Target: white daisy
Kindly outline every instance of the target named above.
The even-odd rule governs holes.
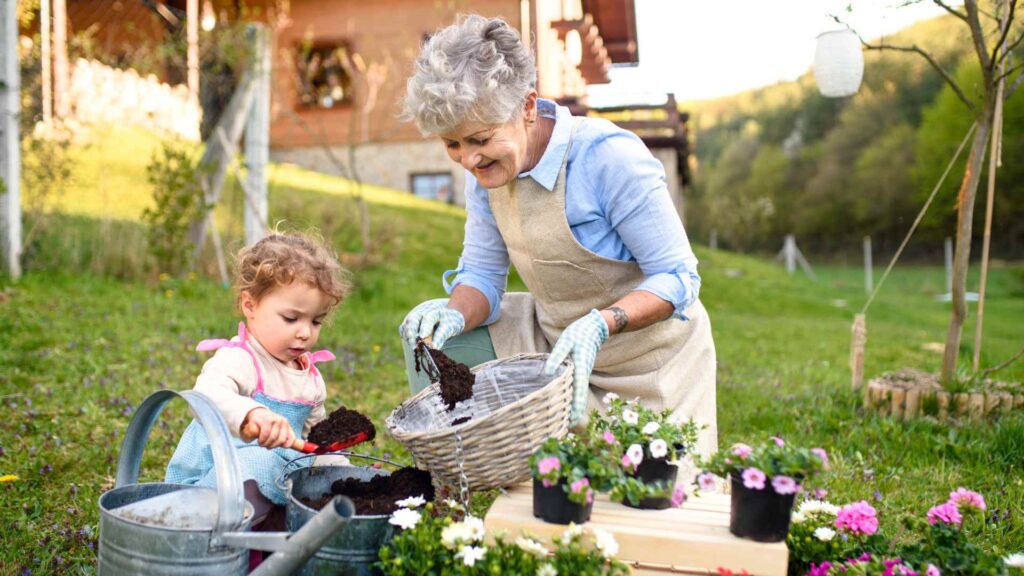
[[[656,439],[649,443],[650,454],[654,458],[661,458],[667,455],[667,443],[662,439]]]
[[[660,427],[658,423],[653,421],[648,423],[641,429],[644,434],[650,435],[654,434]]]
[[[525,551],[532,554],[542,557],[545,557],[549,552],[542,544],[528,537],[520,537],[515,540],[515,544]]]
[[[473,539],[478,541],[483,539],[486,534],[483,521],[479,518],[472,516],[467,516],[463,522],[468,529]]]
[[[1008,567],[1017,568],[1024,568],[1024,553],[1014,553],[1004,558],[1004,562]]]
[[[473,540],[473,533],[470,527],[460,521],[447,526],[442,530],[441,537],[442,544],[449,549],[454,549],[459,542],[467,542]]]
[[[415,527],[421,518],[421,514],[417,511],[406,508],[400,508],[393,513],[389,519],[389,523],[398,526],[404,530],[411,529]]]
[[[404,508],[416,508],[425,504],[426,502],[425,498],[421,494],[420,496],[410,497],[396,502],[397,505]]]
[[[612,534],[604,530],[594,527],[593,532],[595,539],[595,546],[602,554],[606,558],[612,558],[618,553],[619,547]]]
[[[798,510],[793,512],[791,516],[791,523],[798,524],[803,522],[806,520],[806,516]]]
[[[571,522],[568,527],[563,533],[562,540],[567,541],[573,537],[582,535],[584,530],[583,526],[575,524]]]
[[[814,535],[818,540],[823,541],[830,541],[835,537],[836,533],[833,529],[826,527],[820,527],[814,530]]]
[[[638,423],[639,417],[638,413],[628,409],[622,411],[622,415],[623,421],[631,425],[635,425]]]
[[[556,568],[550,564],[542,564],[538,569],[535,576],[557,576],[558,573]]]
[[[817,514],[826,514],[830,516],[837,516],[839,509],[839,507],[826,501],[812,499],[803,501],[798,507],[798,511],[806,516]]]
[[[456,557],[460,557],[465,565],[470,567],[474,566],[475,562],[482,559],[486,553],[486,548],[477,546],[468,546],[461,549],[456,555]]]

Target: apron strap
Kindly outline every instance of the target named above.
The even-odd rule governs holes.
[[[310,365],[310,372],[316,376],[319,376],[320,374],[315,365],[317,362],[327,362],[335,360],[336,356],[331,351],[326,349],[322,349],[309,354],[308,357]]]
[[[255,354],[251,348],[247,343],[247,331],[245,323],[240,321],[238,329],[238,341],[234,341],[225,339],[208,339],[200,341],[196,347],[196,351],[213,351],[223,348],[240,348],[246,351],[249,355],[253,363],[257,376],[257,383],[256,392],[263,392],[264,384],[261,367]]]

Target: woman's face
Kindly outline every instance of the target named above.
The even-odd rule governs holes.
[[[486,124],[478,122],[465,122],[452,131],[441,135],[442,140],[451,159],[460,164],[474,175],[480,185],[487,189],[494,189],[506,185],[521,173],[528,170],[528,136],[527,125],[536,115],[536,96],[527,99],[526,111],[515,119],[503,124]]]

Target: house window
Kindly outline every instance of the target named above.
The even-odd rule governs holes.
[[[454,203],[453,186],[453,179],[450,172],[439,172],[435,173],[415,173],[410,175],[412,193],[418,197],[449,203]]]
[[[296,72],[298,76],[299,100],[300,107],[328,109],[352,105],[352,89],[353,65],[348,43],[316,43],[299,46],[297,53]]]

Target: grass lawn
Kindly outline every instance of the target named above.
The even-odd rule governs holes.
[[[0,574],[92,573],[98,527],[97,498],[112,485],[120,442],[134,408],[154,389],[189,389],[207,355],[192,350],[199,339],[230,336],[238,320],[229,290],[206,278],[127,280],[43,264],[62,261],[53,252],[75,248],[58,239],[70,236],[107,244],[125,244],[120,253],[137,253],[142,235],[135,220],[145,203],[144,154],[126,155],[104,149],[105,140],[89,150],[134,176],[117,187],[135,191],[117,201],[80,179],[79,190],[61,208],[75,216],[61,217],[39,241],[37,265],[17,284],[0,278],[7,295],[0,303],[0,400],[6,411],[0,423],[0,474],[16,474],[19,479],[2,484]],[[959,485],[984,493],[992,519],[981,542],[989,550],[1024,551],[1024,417],[1016,415],[981,424],[951,426],[923,420],[905,424],[861,413],[859,396],[849,389],[848,351],[851,319],[865,301],[859,270],[818,268],[818,282],[787,274],[772,263],[697,247],[703,280],[702,297],[711,315],[719,357],[718,406],[720,445],[760,439],[771,434],[830,449],[834,472],[821,483],[834,503],[866,499],[879,509],[885,533],[900,536],[903,516],[921,515]],[[464,216],[458,209],[420,201],[398,192],[368,188],[366,195],[385,260],[357,271],[355,292],[324,330],[319,344],[334,351],[339,360],[323,368],[331,402],[343,402],[370,416],[378,426],[407,393],[396,327],[408,309],[423,300],[441,295],[440,272],[454,266],[460,249]],[[867,376],[906,366],[937,370],[942,356],[922,346],[943,340],[950,305],[933,300],[943,288],[942,268],[897,268],[868,314]],[[278,167],[272,172],[271,215],[297,226],[315,225],[343,249],[353,241],[349,228],[354,208],[345,182],[290,167]],[[987,302],[984,364],[991,365],[1011,356],[1024,341],[1024,275],[1020,266],[993,269]],[[141,480],[158,481],[188,417],[183,405],[171,405],[148,443]],[[381,434],[372,450],[405,461],[407,452]],[[230,239],[237,237],[235,210],[219,214]],[[120,243],[104,233],[104,219],[121,220]],[[1024,361],[1000,373],[1004,379],[1024,380]],[[142,150],[145,138],[116,138]],[[964,329],[964,343],[973,342],[973,323]]]

